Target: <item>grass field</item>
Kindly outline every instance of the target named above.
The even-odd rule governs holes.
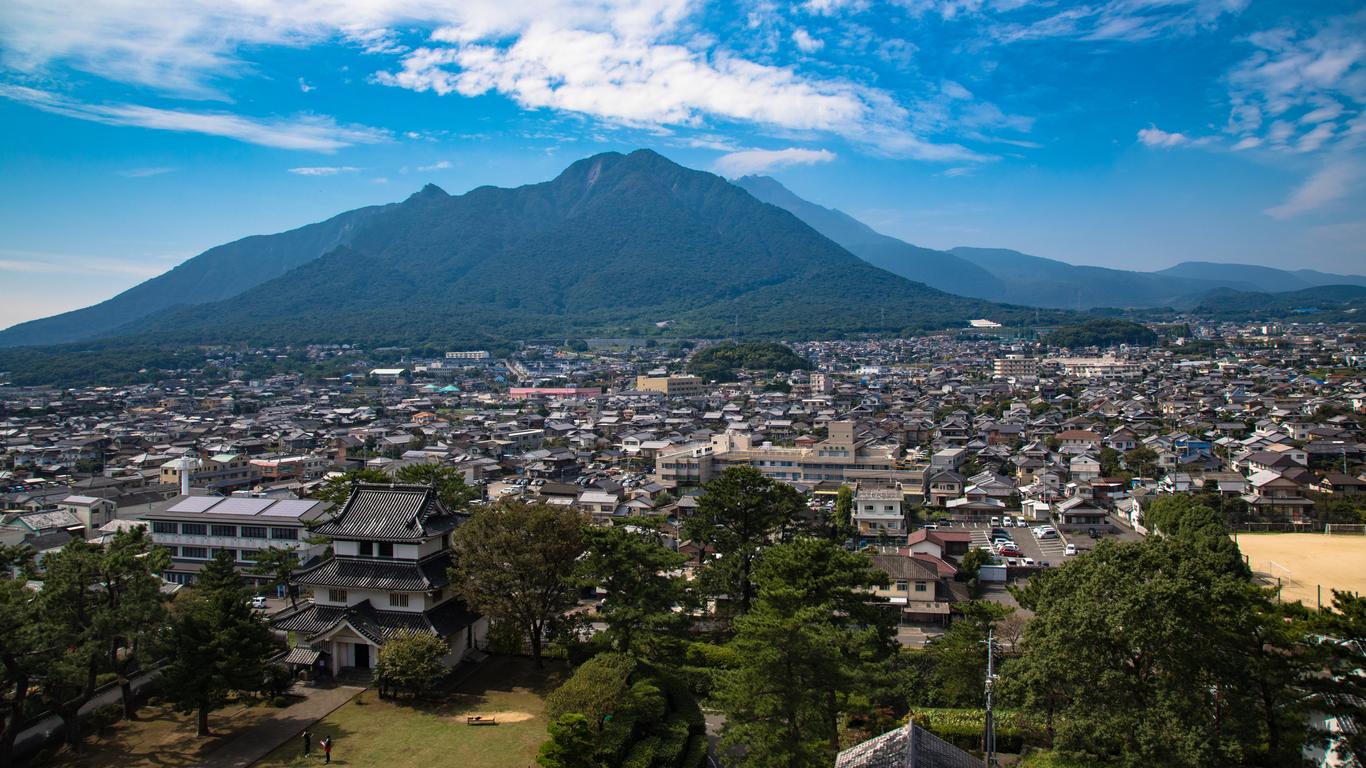
[[[1319,533],[1239,533],[1235,539],[1254,572],[1266,577],[1273,587],[1277,577],[1281,577],[1283,601],[1300,601],[1310,608],[1317,606],[1318,586],[1322,587],[1323,602],[1327,605],[1331,600],[1331,589],[1350,591],[1366,594],[1366,535],[1327,535]]]
[[[545,740],[547,723],[544,714],[544,696],[558,684],[565,674],[563,667],[548,661],[546,671],[537,671],[528,660],[493,656],[440,702],[381,701],[372,690],[336,710],[313,729],[315,741],[329,735],[334,740],[333,765],[376,766],[383,768],[428,768],[453,764],[462,768],[523,768],[534,764],[539,745]],[[316,745],[311,759],[302,758],[299,743],[291,740],[255,765],[262,768],[292,768],[321,765],[322,759]],[[498,725],[469,727],[464,719],[470,715],[497,716]]]

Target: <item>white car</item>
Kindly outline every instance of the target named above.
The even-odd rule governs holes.
[[[1002,527],[1014,527],[1014,522],[1011,516],[1004,516],[1002,519]]]
[[[251,598],[250,597],[249,604],[252,609],[265,610],[268,606],[266,597],[258,595]]]
[[[1033,558],[1025,557],[1021,560],[1021,564],[1025,567],[1034,567],[1038,564],[1036,562]]]
[[[1066,546],[1064,554],[1066,556],[1073,556],[1077,554],[1077,549],[1075,544],[1068,543]]]
[[[1000,517],[992,517],[990,520],[990,524],[993,528],[1001,525]]]

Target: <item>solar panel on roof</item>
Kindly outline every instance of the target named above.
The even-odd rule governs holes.
[[[166,510],[170,512],[201,513],[223,500],[219,497],[197,496],[191,496],[183,499]]]
[[[272,499],[234,497],[225,499],[211,510],[215,514],[246,515],[257,515],[276,501]]]
[[[279,500],[263,514],[273,517],[297,518],[314,507],[318,502],[309,500]]]

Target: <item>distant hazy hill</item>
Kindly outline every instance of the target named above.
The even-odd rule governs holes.
[[[1222,283],[1223,287],[1238,288],[1241,282],[1244,290],[1275,293],[1299,290],[1315,286],[1328,285],[1355,285],[1366,286],[1366,276],[1332,274],[1311,270],[1298,270],[1292,271],[1255,265],[1190,261],[1154,273],[1184,278],[1193,278]]]
[[[0,332],[0,346],[59,344],[99,336],[125,324],[176,305],[209,303],[234,296],[250,288],[277,277],[346,243],[371,219],[389,206],[376,206],[349,211],[322,222],[275,235],[253,236],[212,248],[164,273],[99,304],[50,317],[19,324]]]
[[[916,246],[877,232],[862,222],[839,210],[826,208],[800,198],[769,176],[745,176],[732,182],[761,200],[789,211],[816,230],[869,263],[893,273],[951,293],[989,299],[1005,295],[1001,281],[985,270],[950,253]]]
[[[1090,266],[1080,266],[1005,249],[958,247],[951,249],[952,253],[989,271],[1008,287],[1000,300],[1037,306],[1067,308],[1179,306],[1189,304],[1194,297],[1227,284],[1208,280]],[[1251,288],[1248,283],[1239,283],[1236,287]]]
[[[684,168],[650,151],[607,153],[576,162],[553,181],[511,189],[484,187],[453,197],[430,185],[404,202],[371,213],[328,253],[224,301],[162,310],[110,331],[142,340],[194,342],[226,341],[402,343],[640,333],[666,321],[679,333],[721,335],[731,333],[814,337],[863,332],[921,330],[960,325],[977,316],[1007,322],[1034,318],[1034,312],[946,294],[868,265],[780,208],[767,205],[717,176]]]
[[[1366,321],[1366,287],[1358,285],[1324,285],[1286,292],[1246,292],[1227,289],[1220,289],[1207,293],[1193,310],[1198,314],[1215,319],[1234,321],[1269,319],[1300,319],[1306,321]]]

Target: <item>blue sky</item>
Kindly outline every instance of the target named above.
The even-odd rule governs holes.
[[[0,326],[100,301],[217,243],[299,226],[357,206],[402,199],[428,181],[456,194],[483,184],[511,186],[548,179],[577,157],[649,146],[687,165],[731,176],[767,172],[810,200],[841,209],[916,245],[1008,247],[1076,263],[1154,270],[1192,258],[1366,273],[1366,11],[1359,2],[1244,0],[1099,0],[1082,4],[1017,0],[809,0],[799,3],[581,0],[8,0],[0,6],[0,195]]]

